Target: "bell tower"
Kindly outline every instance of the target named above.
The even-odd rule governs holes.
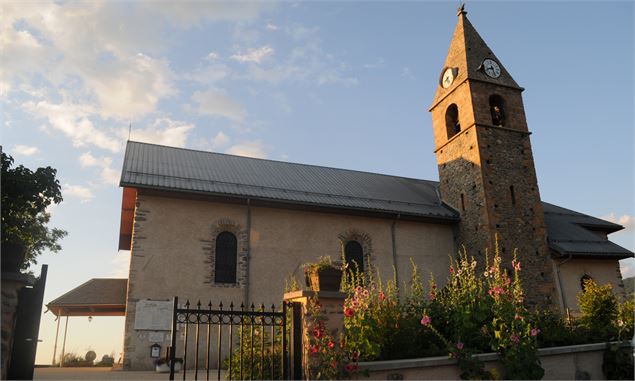
[[[544,218],[522,98],[523,89],[517,83],[470,23],[462,6],[458,11],[458,21],[440,77],[434,100],[429,110],[432,116],[442,200],[459,211],[461,217],[456,238],[457,247],[465,246],[469,253],[483,261],[487,249],[491,253],[498,235],[500,252],[504,263],[510,264],[515,250],[522,265],[522,279],[528,302],[543,306],[553,305],[554,286],[552,264],[547,243]]]

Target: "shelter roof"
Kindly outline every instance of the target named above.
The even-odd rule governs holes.
[[[50,302],[46,305],[49,310],[57,316],[123,316],[125,311],[127,288],[127,279],[107,278],[94,278],[71,290]]]

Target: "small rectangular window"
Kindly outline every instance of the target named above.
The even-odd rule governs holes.
[[[516,204],[516,200],[515,195],[514,186],[510,186],[509,188],[510,190],[510,194],[512,205],[514,205]]]
[[[465,199],[464,194],[461,194],[460,196],[461,206],[461,210],[464,211],[465,211]]]

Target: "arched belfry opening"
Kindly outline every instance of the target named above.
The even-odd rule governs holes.
[[[489,97],[489,103],[491,116],[492,120],[492,124],[495,126],[501,126],[501,127],[505,126],[505,104],[504,100],[500,95],[494,94]]]
[[[447,132],[448,139],[452,138],[455,135],[461,131],[461,127],[459,121],[459,115],[458,108],[456,104],[452,104],[447,108],[445,116]]]

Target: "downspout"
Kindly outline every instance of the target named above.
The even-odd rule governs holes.
[[[572,259],[572,255],[570,252],[568,257],[569,258],[567,258],[560,262],[556,262],[556,273],[558,281],[558,283],[560,291],[560,296],[562,304],[564,311],[563,311],[566,315],[567,319],[569,319],[569,312],[567,304],[564,290],[562,286],[561,275],[560,270],[560,266],[565,263]]]
[[[397,221],[400,219],[400,214],[397,214],[397,215],[394,221],[392,222],[391,227],[392,250],[393,264],[395,280],[397,288],[398,291],[399,289],[399,284],[400,286],[399,277],[399,273],[397,265],[397,253],[396,238],[396,234],[395,229]]]
[[[250,285],[250,268],[249,264],[250,260],[250,254],[251,232],[251,211],[250,200],[248,197],[247,202],[247,211],[246,232],[247,230],[246,255],[245,269],[246,277],[245,282],[244,297],[245,305],[249,307],[249,299],[250,295],[249,291]]]

